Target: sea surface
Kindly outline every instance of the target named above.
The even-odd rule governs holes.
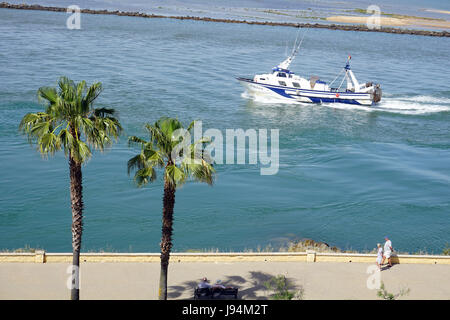
[[[348,0],[187,0],[75,0],[9,0],[9,3],[18,4],[39,4],[45,6],[65,7],[76,5],[83,9],[110,10],[141,12],[167,16],[192,16],[253,21],[264,21],[312,23],[319,23],[324,24],[333,22],[325,20],[326,17],[336,15],[363,15],[358,10],[367,10],[369,6],[378,6],[380,13],[409,15],[429,18],[449,20],[450,4],[448,0]],[[412,29],[427,29],[415,25]]]
[[[104,250],[141,252],[158,251],[160,238],[163,184],[161,180],[138,190],[126,170],[126,161],[138,151],[127,147],[127,135],[146,136],[142,126],[163,116],[177,117],[186,124],[195,119],[203,120],[203,129],[280,129],[280,169],[277,175],[261,176],[259,165],[217,165],[217,179],[214,187],[190,182],[176,192],[174,235],[174,250],[202,249],[240,250],[283,245],[290,240],[308,238],[353,250],[370,250],[388,234],[396,250],[440,253],[450,238],[450,39],[407,35],[337,31],[317,29],[307,30],[299,55],[290,67],[301,76],[317,75],[330,83],[344,65],[348,55],[352,54],[352,68],[359,80],[382,83],[383,101],[375,108],[338,105],[279,104],[273,101],[250,100],[234,77],[267,72],[285,58],[297,35],[295,28],[97,15],[81,15],[81,30],[66,29],[66,13],[0,9],[0,248],[39,247],[51,252],[71,251],[71,220],[68,161],[62,153],[44,160],[18,131],[18,124],[26,113],[44,110],[37,100],[36,91],[40,86],[54,86],[60,76],[65,75],[75,80],[102,81],[104,89],[95,106],[116,108],[126,133],[108,152],[95,154],[83,169],[85,213],[82,251]]]

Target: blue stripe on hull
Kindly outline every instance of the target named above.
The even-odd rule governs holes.
[[[349,99],[345,99],[327,98],[319,98],[307,97],[312,100],[313,103],[340,103],[351,104],[360,105],[362,104],[356,101],[357,100]]]
[[[360,105],[362,104],[353,99],[349,99],[329,98],[322,98],[314,97],[302,96],[308,98],[313,102],[311,103],[344,103],[349,104]],[[289,99],[297,100],[292,95],[286,94],[284,89],[272,88],[266,87],[266,88],[271,90],[276,93],[286,98],[291,98]]]
[[[295,88],[288,88],[259,83],[255,83],[254,81],[247,79],[240,79],[238,80],[243,81],[258,85],[270,90],[279,95],[285,98],[292,99],[297,101],[296,95],[288,94],[284,91],[287,89],[297,89]],[[310,99],[314,103],[340,103],[358,105],[364,105],[353,99],[331,98],[326,98],[312,97],[305,94],[298,97],[304,97]],[[305,93],[312,90],[299,89],[299,91]],[[360,93],[353,93],[350,95],[367,95]],[[319,92],[330,93],[324,91],[314,91],[314,93]],[[341,95],[345,95],[345,93],[337,92]],[[373,101],[372,104],[373,106]]]
[[[301,97],[304,97],[309,99],[314,103],[340,103],[358,105],[363,105],[354,99],[350,99],[330,98],[322,98],[307,96],[305,95]],[[281,96],[291,99],[296,100],[294,95],[286,94],[284,89],[273,88],[264,86],[266,87],[265,88],[269,89]]]
[[[284,89],[272,88],[266,87],[266,88],[271,90],[276,93],[282,96],[287,98],[294,99],[291,94],[286,94]]]

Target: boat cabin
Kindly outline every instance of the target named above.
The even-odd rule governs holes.
[[[316,76],[312,76],[309,81],[306,79],[299,76],[287,69],[276,67],[272,69],[272,74],[267,74],[255,75],[253,81],[259,83],[269,84],[270,85],[287,87],[295,89],[303,89],[325,91],[329,90],[328,86],[326,82],[322,81]]]

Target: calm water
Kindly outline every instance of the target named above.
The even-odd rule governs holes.
[[[38,4],[46,6],[66,7],[75,4],[81,8],[147,12],[162,15],[187,16],[198,16],[245,20],[269,21],[329,23],[321,18],[336,15],[352,15],[354,9],[365,9],[372,5],[377,5],[382,13],[392,13],[449,20],[449,14],[437,12],[432,10],[450,11],[450,2],[446,0],[350,0],[343,1],[339,0],[219,0],[125,0],[17,0],[9,0],[10,3],[21,4]]]
[[[280,128],[280,172],[274,176],[260,176],[258,166],[217,166],[218,177],[215,187],[189,183],[176,193],[174,250],[180,251],[192,248],[219,248],[225,250],[238,250],[271,244],[278,245],[290,239],[309,238],[352,249],[372,249],[387,233],[398,250],[440,252],[450,238],[450,39],[388,34],[348,32],[312,29],[307,32],[301,53],[291,68],[303,75],[319,74],[323,80],[332,81],[351,53],[353,70],[360,79],[382,83],[384,100],[376,109],[326,105],[290,105],[247,100],[235,77],[268,71],[283,59],[287,42],[292,43],[298,31],[289,28],[108,16],[82,15],[82,30],[67,30],[65,25],[66,14],[0,9],[0,248],[41,247],[49,251],[71,251],[68,162],[62,154],[45,161],[18,133],[17,125],[24,114],[41,110],[35,92],[40,86],[55,85],[58,76],[65,75],[76,80],[102,81],[105,88],[96,105],[116,108],[128,135],[143,135],[143,123],[166,115],[180,118],[186,122],[201,118],[204,128]],[[125,135],[108,153],[95,155],[84,168],[85,221],[83,250],[112,249],[119,251],[157,251],[160,239],[162,195],[162,182],[138,190],[126,172],[126,161],[135,153],[127,147]]]

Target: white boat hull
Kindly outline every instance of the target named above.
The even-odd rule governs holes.
[[[373,94],[369,93],[337,92],[301,89],[292,87],[278,86],[269,84],[253,82],[253,80],[244,78],[237,78],[241,84],[251,95],[266,96],[279,99],[280,101],[284,100],[289,102],[295,101],[307,103],[341,103],[361,105],[370,105],[374,104]]]

